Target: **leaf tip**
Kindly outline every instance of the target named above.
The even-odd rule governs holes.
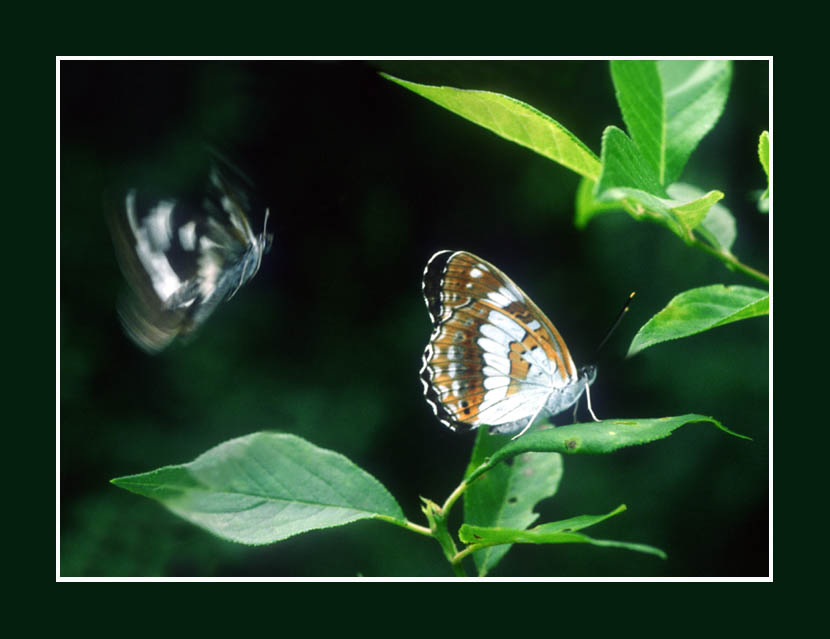
[[[409,88],[410,83],[402,79],[382,71],[378,71],[379,75],[385,79],[404,87]]]
[[[647,347],[643,344],[637,339],[636,335],[630,346],[626,355],[625,354],[625,359],[629,359],[635,355],[639,353]]]
[[[750,441],[755,441],[751,437],[735,432],[726,427],[720,422],[716,419],[712,417],[708,416],[698,415],[698,419],[695,421],[708,421],[713,424],[718,428],[726,433],[736,437]]]

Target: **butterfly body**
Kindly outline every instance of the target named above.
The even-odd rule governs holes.
[[[567,347],[553,324],[521,289],[492,264],[470,253],[462,251],[441,251],[432,256],[424,270],[423,283],[424,298],[433,323],[433,333],[424,353],[421,377],[426,399],[441,422],[453,429],[469,429],[489,424],[492,433],[523,433],[541,413],[555,415],[574,405],[595,377],[596,369],[590,366],[577,371]]]
[[[272,237],[264,230],[259,235],[254,233],[247,218],[248,197],[229,167],[215,163],[210,170],[207,186],[200,200],[195,203],[185,198],[155,197],[131,188],[110,210],[110,219],[117,255],[131,292],[119,302],[119,314],[127,334],[143,349],[152,353],[162,350],[177,337],[187,336],[205,322],[221,303],[232,297],[240,287],[254,276],[260,267],[263,254],[269,250]]]

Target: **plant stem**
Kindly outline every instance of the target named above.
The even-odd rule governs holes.
[[[446,517],[453,504],[457,501],[464,492],[468,486],[466,481],[462,480],[462,481],[456,488],[449,496],[441,508],[442,515]]]
[[[673,226],[667,218],[647,209],[643,209],[641,205],[624,201],[623,208],[636,219],[647,219],[668,228],[674,233],[682,238],[689,245],[698,248],[722,261],[727,268],[738,271],[768,285],[769,285],[769,275],[742,263],[737,257],[727,250],[720,250],[699,239],[692,230],[686,229],[677,224]]]
[[[477,550],[483,547],[482,545],[478,544],[472,544],[457,553],[452,559],[452,563],[460,563],[466,557],[470,555]]]
[[[434,538],[440,545],[456,576],[463,577],[468,576],[461,562],[472,551],[468,548],[458,551],[448,529],[447,522],[449,511],[457,500],[462,496],[469,484],[463,479],[440,507],[430,500],[422,498],[424,504],[423,511],[429,523],[429,527],[421,526],[407,520],[400,520],[384,515],[375,515],[375,519],[385,521],[422,535]]]
[[[407,520],[402,521],[385,515],[375,515],[374,518],[380,520],[396,525],[425,536],[433,536],[433,531],[426,527],[414,523]]]
[[[692,240],[692,245],[712,255],[723,262],[728,268],[739,271],[764,283],[769,286],[769,276],[739,261],[732,253],[717,250],[695,237]]]
[[[451,535],[449,532],[447,518],[447,511],[428,499],[422,498],[424,505],[422,509],[430,524],[430,528],[432,535],[438,542],[442,549],[456,576],[466,576],[464,569],[460,562],[453,561],[453,559],[458,553]],[[452,493],[454,496],[458,489]]]

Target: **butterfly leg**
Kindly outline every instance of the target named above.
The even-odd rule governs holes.
[[[545,402],[543,402],[539,409],[535,412],[521,431],[510,439],[514,440],[526,432],[538,417],[542,410],[545,406]]]
[[[245,276],[247,268],[247,259],[243,264],[243,269],[237,285],[233,292],[225,300],[229,300],[234,297],[242,285],[245,281]]]
[[[590,393],[590,384],[587,384],[585,388],[585,392],[587,400],[587,405],[590,413],[593,419],[597,422],[602,421],[597,418],[593,411],[591,404]]]

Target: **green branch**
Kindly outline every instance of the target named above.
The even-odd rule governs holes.
[[[678,224],[672,226],[669,218],[647,209],[638,203],[634,203],[627,199],[622,201],[623,208],[637,220],[647,219],[667,228],[682,239],[690,246],[700,249],[724,263],[727,268],[734,271],[739,271],[769,286],[769,276],[766,274],[743,263],[730,251],[713,247],[696,236],[692,230],[685,230]]]

